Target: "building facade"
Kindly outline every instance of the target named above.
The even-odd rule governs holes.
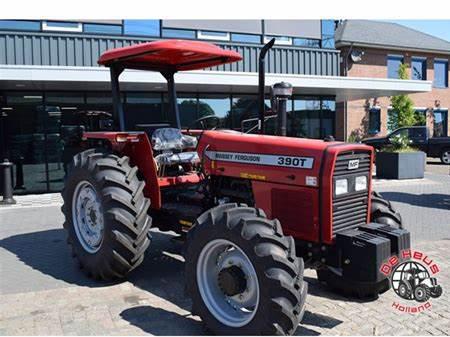
[[[343,57],[341,65],[341,72],[343,76],[363,78],[399,78],[398,70],[401,63],[406,64],[408,79],[432,82],[432,90],[428,92],[414,93],[409,95],[413,102],[417,116],[417,125],[427,125],[431,135],[438,137],[449,135],[450,125],[448,110],[450,106],[450,90],[448,81],[449,77],[450,42],[434,37],[394,23],[357,20],[350,20],[342,22],[336,32],[336,45]],[[391,107],[390,97],[369,97],[359,100],[350,100],[338,106],[338,116],[346,115],[346,127],[337,128],[341,131],[340,137],[363,138],[363,137],[385,135],[393,130],[389,120],[395,120],[395,112]],[[344,123],[344,118],[338,117],[339,122]]]
[[[208,41],[226,49],[236,50],[244,57],[242,61],[202,71],[193,71],[176,75],[179,107],[183,126],[206,114],[214,114],[221,118],[225,127],[241,130],[243,121],[257,116],[257,77],[258,54],[265,42],[275,36],[276,42],[266,59],[266,86],[285,80],[294,86],[294,94],[288,105],[290,120],[289,136],[321,139],[329,135],[340,136],[341,121],[336,107],[348,100],[375,96],[380,97],[400,93],[422,92],[429,90],[429,82],[345,77],[341,76],[342,52],[334,47],[334,21],[330,20],[110,20],[50,21],[0,20],[0,156],[15,163],[15,176],[22,167],[24,180],[15,179],[16,193],[37,193],[58,191],[62,188],[64,171],[61,158],[64,142],[61,136],[62,126],[82,123],[82,111],[90,110],[111,112],[112,108],[108,69],[98,66],[97,59],[106,50],[159,39],[188,39]],[[126,70],[121,76],[122,101],[124,105],[126,128],[135,130],[137,124],[161,122],[168,119],[167,112],[166,83],[161,74]]]

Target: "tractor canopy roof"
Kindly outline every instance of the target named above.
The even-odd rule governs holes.
[[[158,41],[137,44],[125,47],[108,50],[102,54],[98,61],[99,64],[107,66],[119,65],[125,68],[156,71],[163,72],[171,72],[200,69],[238,61],[242,59],[239,53],[229,50],[225,50],[210,43],[197,41],[175,40],[162,40]]]

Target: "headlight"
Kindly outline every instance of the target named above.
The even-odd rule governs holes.
[[[341,195],[347,193],[348,193],[348,180],[346,179],[339,179],[335,181],[335,194],[337,195]]]
[[[355,182],[355,191],[362,191],[367,189],[367,177],[365,176],[357,176]]]

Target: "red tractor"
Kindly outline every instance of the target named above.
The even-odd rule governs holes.
[[[286,137],[286,109],[283,101],[293,88],[283,83],[272,89],[279,96],[273,110],[278,112],[278,135],[265,135],[264,87],[264,56],[274,41],[263,47],[260,56],[258,135],[218,128],[218,117],[212,116],[202,117],[193,124],[202,125],[202,130],[182,130],[176,96],[174,74],[179,71],[201,69],[241,60],[240,54],[207,43],[194,41],[171,40],[145,43],[106,51],[99,60],[99,64],[110,67],[115,131],[83,132],[81,144],[86,150],[75,155],[69,165],[63,192],[65,226],[73,253],[86,273],[93,278],[107,280],[124,277],[141,263],[151,242],[149,232],[151,226],[179,233],[185,240],[185,274],[188,292],[193,304],[192,312],[200,316],[209,329],[222,335],[291,334],[295,332],[304,312],[307,284],[303,279],[304,266],[316,269],[320,280],[341,291],[362,296],[375,296],[389,287],[389,282],[379,271],[382,262],[402,249],[409,247],[409,233],[401,227],[401,219],[389,203],[371,192],[373,149],[364,145]],[[141,131],[128,132],[124,130],[125,121],[121,103],[118,77],[124,69],[159,71],[167,80],[171,124],[143,125]]]

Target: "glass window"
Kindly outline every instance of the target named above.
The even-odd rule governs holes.
[[[122,27],[119,25],[96,24],[95,24],[84,24],[84,32],[90,33],[109,34],[121,34],[122,32]]]
[[[43,94],[39,92],[15,92],[6,94],[6,101],[8,110],[2,112],[6,115],[2,119],[6,142],[6,154],[8,159],[17,165],[14,167],[14,179],[18,173],[15,171],[18,165],[22,165],[24,186],[16,186],[14,193],[18,194],[27,193],[42,193],[48,190],[47,162],[48,156],[60,149],[53,141],[56,136],[48,137],[47,130],[47,125],[51,125],[50,114],[46,111],[43,100]]]
[[[42,30],[47,31],[56,31],[75,32],[82,32],[82,25],[81,23],[73,22],[58,22],[44,21],[42,24]]]
[[[322,20],[321,22],[322,34],[322,48],[329,48],[334,49],[335,47],[334,33],[335,29],[335,24],[334,20]]]
[[[448,61],[444,60],[435,60],[434,63],[434,81],[433,83],[434,87],[440,88],[444,88],[448,87]]]
[[[433,136],[436,137],[444,137],[448,136],[448,128],[447,130],[448,122],[448,110],[439,109],[435,109],[437,110],[434,110],[434,129]]]
[[[124,34],[128,35],[151,36],[160,36],[160,20],[124,20]]]
[[[331,135],[334,136],[335,134],[335,118],[336,104],[334,99],[323,99],[322,102],[322,122],[321,120],[322,127],[321,125],[322,138],[324,138]]]
[[[250,121],[245,121],[251,119],[258,118],[258,99],[257,95],[237,95],[233,97],[231,111],[232,109],[231,122],[231,128],[235,129],[240,131],[243,123],[245,128],[245,126],[249,126],[249,124],[254,124]],[[268,105],[266,105],[266,109],[270,109]]]
[[[197,34],[197,38],[200,39],[216,40],[225,41],[229,41],[230,39],[230,34],[226,32],[222,32],[204,31],[198,31]]]
[[[320,40],[312,39],[298,38],[294,38],[293,40],[293,44],[297,46],[300,46],[312,48],[320,48]]]
[[[369,109],[369,126],[368,130],[369,134],[376,134],[380,132],[381,126],[381,109],[376,107]]]
[[[70,162],[74,154],[80,150],[79,145],[73,142],[69,135],[74,126],[87,124],[80,113],[84,108],[84,94],[75,92],[47,92],[45,96],[46,109],[49,115],[47,126],[47,147],[51,149],[48,160],[49,191],[60,191],[63,186],[64,169],[68,162]]]
[[[291,129],[289,133],[290,136],[305,138],[317,138],[315,139],[323,138],[321,134],[321,103],[320,99],[313,97],[307,97],[303,98],[294,98],[293,104],[294,110],[292,111],[291,118],[292,122]]]
[[[88,92],[86,95],[86,102],[84,106],[84,110],[100,111],[108,113],[112,116],[113,112],[112,101],[112,97],[111,92]],[[122,94],[122,103],[124,99]]]
[[[426,58],[422,58],[412,57],[411,64],[411,78],[414,80],[426,80]]]
[[[196,38],[195,33],[195,31],[191,30],[171,29],[163,29],[162,32],[163,37],[170,38],[177,38],[190,39],[194,39]]]
[[[200,96],[198,104],[199,108],[199,118],[208,115],[214,115],[220,118],[222,120],[218,127],[227,128],[231,128],[231,101],[229,95],[219,95],[210,94]]]
[[[425,109],[416,109],[415,112],[416,124],[414,125],[421,126],[425,126],[426,124],[426,118],[427,110]]]
[[[390,132],[391,132],[398,128],[398,112],[392,109],[388,109],[387,116],[387,131]]]
[[[0,20],[0,29],[15,30],[37,31],[39,31],[41,27],[41,25],[39,21],[33,21],[11,20]]]
[[[260,35],[242,34],[237,34],[233,33],[232,35],[231,33],[231,40],[234,42],[253,43],[258,44],[262,43],[261,42],[261,37]]]
[[[395,131],[388,136],[392,137],[409,137],[409,132],[407,128],[402,128]]]
[[[199,118],[198,109],[198,101],[195,95],[183,94],[179,94],[177,100],[180,117],[181,127],[189,127],[192,123],[194,121]]]
[[[288,126],[288,135],[293,137],[310,138],[322,139],[328,136],[335,136],[335,118],[336,104],[334,98],[304,97],[297,97],[299,96],[293,98],[293,110],[288,116],[290,123]]]
[[[264,39],[264,43],[268,43],[272,38],[275,38],[275,44],[278,45],[292,45],[292,38],[288,37],[278,36],[265,36]]]
[[[422,138],[422,139],[426,137],[426,128],[411,128],[409,132],[409,137],[412,138]]]
[[[124,106],[125,124],[127,130],[136,130],[141,129],[136,125],[141,124],[162,124],[166,123],[170,124],[163,110],[162,101],[162,95],[158,93],[136,93],[130,92],[126,94],[126,103]]]
[[[398,79],[399,77],[398,71],[399,71],[400,64],[404,63],[403,62],[403,56],[392,55],[388,55],[387,62],[387,63],[388,78]]]

